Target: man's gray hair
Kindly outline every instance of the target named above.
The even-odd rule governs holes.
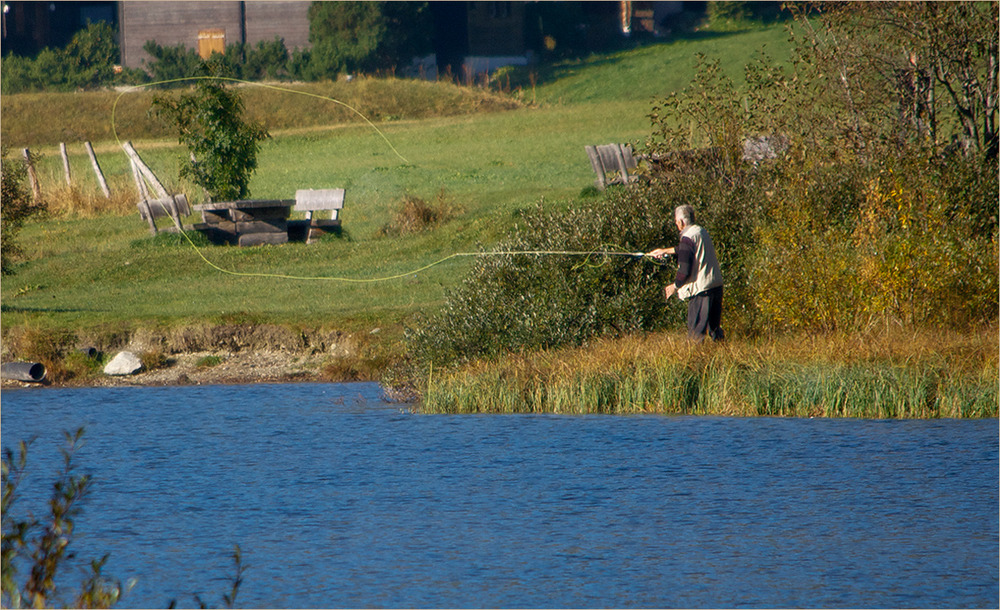
[[[695,224],[695,211],[693,207],[689,205],[680,205],[675,210],[675,219],[679,219],[683,221],[686,226]]]

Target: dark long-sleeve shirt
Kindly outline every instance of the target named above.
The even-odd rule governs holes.
[[[689,237],[682,237],[678,245],[675,249],[675,254],[678,266],[674,284],[678,289],[688,282],[695,270],[695,244]]]

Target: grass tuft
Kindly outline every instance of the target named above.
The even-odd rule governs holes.
[[[391,221],[380,228],[376,234],[383,237],[407,235],[429,230],[448,221],[461,213],[461,209],[450,199],[446,195],[443,187],[439,192],[434,202],[429,203],[418,197],[408,194],[403,197]]]
[[[204,369],[205,368],[211,368],[221,364],[226,360],[222,357],[217,355],[210,355],[200,358],[196,363],[196,367]]]

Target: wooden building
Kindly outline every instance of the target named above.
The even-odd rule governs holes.
[[[86,22],[101,19],[118,27],[122,65],[138,69],[151,59],[143,48],[149,40],[165,47],[184,45],[205,57],[234,43],[254,44],[282,38],[289,51],[309,47],[309,1],[289,0],[158,0],[27,2],[3,1],[4,50],[31,56],[45,46],[64,46],[74,32],[86,26]],[[579,52],[598,51],[614,39],[638,33],[657,35],[660,24],[689,5],[704,3],[617,0],[573,2],[475,1],[443,1],[429,2],[434,24],[434,54],[406,68],[412,58],[397,58],[402,73],[422,74],[433,79],[441,71],[457,76],[468,76],[491,71],[505,65],[530,63],[536,53],[545,53],[553,45]]]
[[[113,27],[117,26],[116,2],[111,1],[95,0],[76,2],[50,2],[5,0],[2,5],[2,46],[4,54],[12,53],[17,55],[30,57],[35,55],[44,48],[60,48],[69,43],[75,33],[84,28],[91,22],[106,22]]]
[[[222,51],[226,45],[237,43],[254,45],[258,42],[282,38],[289,51],[309,46],[308,1],[283,0],[269,1],[262,0],[246,1],[225,0],[213,2],[132,0],[120,2],[118,19],[121,39],[122,64],[131,68],[141,67],[150,58],[142,47],[151,40],[164,47],[182,44],[196,50],[206,59],[213,51]]]

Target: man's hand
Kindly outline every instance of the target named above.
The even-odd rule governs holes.
[[[651,251],[646,254],[648,256],[654,258],[662,258],[668,255],[673,255],[675,250],[674,248],[659,248]]]
[[[669,301],[669,299],[677,293],[677,288],[672,282],[666,286],[664,291],[665,295],[665,299]]]

